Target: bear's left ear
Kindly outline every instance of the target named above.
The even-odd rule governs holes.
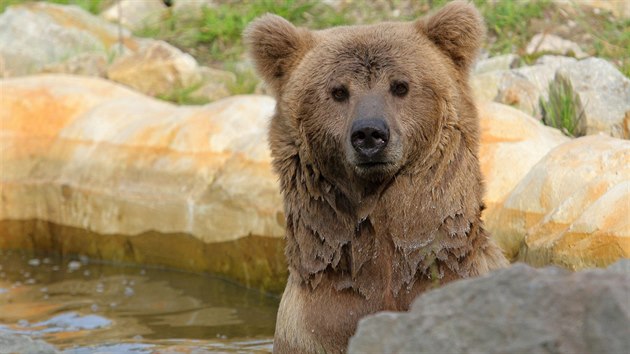
[[[483,20],[479,12],[473,5],[463,1],[453,1],[442,8],[432,15],[421,19],[416,22],[417,29],[423,33],[442,51],[449,56],[460,69],[467,73],[476,56],[485,37],[485,28]]]
[[[267,14],[252,22],[244,32],[244,40],[258,72],[274,92],[278,95],[291,72],[297,65],[309,49],[313,46],[314,40],[312,33],[305,29],[297,28],[280,16]]]

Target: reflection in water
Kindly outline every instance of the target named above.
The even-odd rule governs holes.
[[[120,267],[90,263],[86,259],[67,261],[22,256],[8,251],[0,252],[0,331],[27,334],[41,338],[67,352],[76,353],[109,352],[113,353],[172,352],[269,352],[271,348],[278,299],[239,286],[220,279],[181,272],[131,267]]]

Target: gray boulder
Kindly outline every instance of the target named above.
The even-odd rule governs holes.
[[[45,66],[66,61],[81,54],[95,53],[108,57],[119,52],[119,29],[114,25],[87,12],[76,6],[64,6],[39,2],[9,6],[0,16],[0,56],[4,64],[2,76],[17,76],[38,73]],[[127,30],[122,30],[122,35],[125,46],[135,44]]]
[[[25,335],[9,333],[4,333],[0,332],[0,354],[17,353],[42,354],[49,354],[58,353],[58,351],[51,345],[41,340],[37,340]]]
[[[578,112],[583,111],[584,115],[579,128],[578,135],[588,135],[603,132],[617,138],[630,138],[630,79],[627,78],[608,61],[598,58],[589,58],[563,67],[558,70],[556,80],[569,80],[575,92],[579,98],[580,105]]]
[[[547,55],[538,59],[535,65],[502,70],[484,70],[486,64],[482,64],[473,76],[471,82],[471,87],[477,100],[484,101],[491,100],[509,105],[537,118],[542,118],[539,102],[541,98],[547,99],[549,83],[553,80],[558,69],[577,62],[575,58]],[[507,59],[503,59],[504,65]]]
[[[552,34],[540,33],[537,34],[531,39],[526,48],[526,53],[531,55],[537,53],[553,53],[563,55],[569,55],[571,54],[577,58],[584,58],[588,56],[579,46],[577,43],[567,40]]]
[[[407,313],[384,312],[367,317],[360,322],[355,336],[351,338],[348,351],[352,353],[378,352],[383,353],[606,353],[630,353],[630,260],[623,260],[607,269],[592,269],[574,273],[558,268],[535,269],[523,264],[518,264],[479,278],[459,281],[421,295]]]

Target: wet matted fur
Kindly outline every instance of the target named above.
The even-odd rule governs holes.
[[[271,124],[269,138],[275,171],[279,176],[286,214],[286,255],[290,274],[278,313],[274,349],[277,353],[343,352],[361,317],[382,310],[406,310],[417,295],[427,289],[452,280],[479,275],[507,264],[500,249],[491,241],[481,222],[483,186],[478,160],[479,122],[468,84],[469,72],[484,36],[483,22],[477,10],[470,4],[454,1],[433,14],[413,22],[341,27],[318,31],[297,28],[278,16],[266,15],[253,22],[246,31],[245,39],[258,71],[277,98],[277,108]],[[387,128],[387,146],[378,154],[378,161],[362,161],[352,141],[353,122],[366,118],[382,121]]]

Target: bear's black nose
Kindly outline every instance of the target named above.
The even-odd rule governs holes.
[[[360,154],[362,158],[371,159],[375,157],[386,147],[389,140],[389,129],[385,121],[381,119],[360,119],[353,122],[350,137],[352,145],[356,152]]]

